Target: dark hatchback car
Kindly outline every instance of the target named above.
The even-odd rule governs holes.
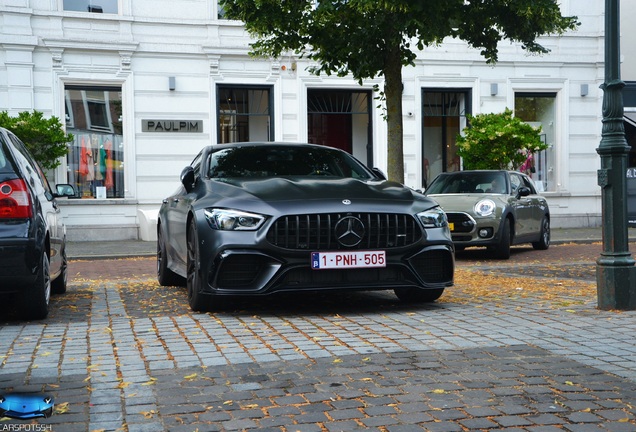
[[[199,311],[217,306],[230,296],[259,296],[283,291],[342,290],[393,290],[402,301],[424,302],[438,300],[446,287],[452,286],[454,273],[454,251],[445,214],[434,201],[400,184],[387,181],[379,171],[369,169],[346,152],[319,145],[284,143],[239,143],[205,147],[181,173],[182,184],[174,194],[163,201],[158,218],[158,280],[163,285],[175,285],[186,282],[188,298],[192,310]]]
[[[7,295],[14,299],[21,317],[25,319],[44,319],[48,314],[51,293],[65,293],[67,285],[67,259],[65,245],[66,233],[55,197],[42,171],[21,141],[9,131],[0,127],[0,294]]]

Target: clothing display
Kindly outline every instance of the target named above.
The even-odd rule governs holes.
[[[74,135],[74,141],[68,155],[68,182],[76,188],[78,198],[96,198],[96,188],[102,186],[106,188],[106,198],[123,198],[123,152],[115,151],[113,143],[117,142],[121,143],[121,136],[110,134],[103,134],[70,129],[69,132]],[[124,147],[120,143],[119,148]]]

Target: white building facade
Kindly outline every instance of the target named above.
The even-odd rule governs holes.
[[[382,84],[381,79],[367,80],[361,85],[351,78],[316,76],[307,72],[308,63],[292,56],[276,59],[259,59],[248,56],[250,39],[240,22],[219,19],[218,2],[207,0],[0,0],[0,110],[16,116],[19,112],[37,110],[60,118],[74,138],[68,156],[51,176],[52,183],[72,183],[79,196],[61,202],[70,240],[152,239],[152,221],[145,220],[177,186],[180,173],[202,147],[210,143],[263,140],[317,142],[346,149],[367,164],[387,170],[386,125],[373,92],[374,84]],[[601,222],[601,193],[596,181],[600,160],[596,150],[601,138],[603,63],[603,3],[596,0],[561,0],[562,14],[579,16],[581,28],[558,38],[547,37],[541,40],[552,53],[542,56],[527,55],[517,44],[501,43],[498,65],[487,65],[478,52],[455,40],[420,52],[415,66],[404,68],[404,132],[405,184],[418,189],[440,172],[461,169],[461,162],[455,155],[455,137],[466,124],[466,114],[500,112],[509,107],[523,120],[542,126],[544,138],[551,148],[538,156],[534,180],[549,200],[553,227],[598,226]]]

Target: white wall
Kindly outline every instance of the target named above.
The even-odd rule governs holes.
[[[48,115],[64,116],[63,85],[90,83],[119,85],[123,88],[126,197],[105,202],[65,203],[64,209],[71,232],[74,228],[82,239],[105,223],[135,229],[137,208],[157,208],[164,197],[176,190],[180,171],[203,146],[216,141],[216,85],[221,84],[273,85],[275,140],[298,141],[307,140],[306,92],[308,88],[361,89],[351,77],[316,77],[306,72],[307,62],[288,56],[278,59],[255,59],[248,56],[249,39],[241,24],[216,20],[217,2],[205,0],[120,0],[121,15],[61,11],[62,0],[4,0],[0,6],[0,110],[19,111],[37,109]],[[561,38],[549,37],[543,40],[552,53],[542,56],[528,56],[517,44],[501,43],[498,65],[486,65],[479,52],[454,39],[421,52],[415,67],[404,67],[404,144],[406,185],[421,187],[421,87],[471,88],[472,92],[472,113],[497,112],[514,105],[514,92],[525,89],[558,92],[558,126],[555,132],[558,147],[557,188],[547,194],[553,213],[553,226],[600,224],[600,191],[595,181],[600,161],[595,150],[600,140],[602,92],[598,88],[603,80],[603,4],[597,0],[562,0],[563,13],[579,15],[580,29]],[[142,119],[203,120],[203,133],[173,134],[142,132]],[[374,109],[372,119],[374,165],[386,171],[386,127],[381,110]],[[634,14],[635,4],[627,0],[623,12]],[[382,80],[366,80],[361,88],[370,89]],[[175,77],[176,90],[168,90],[168,77]],[[589,95],[580,96],[581,84],[588,84]],[[65,181],[64,165],[56,173],[59,181]],[[499,93],[491,97],[490,84],[497,83]],[[117,233],[109,228],[109,237]]]

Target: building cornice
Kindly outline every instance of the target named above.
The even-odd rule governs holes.
[[[84,50],[99,51],[122,52],[135,52],[139,46],[139,42],[106,42],[98,40],[93,40],[89,39],[83,40],[75,40],[51,38],[42,38],[42,45],[50,49],[69,49]]]

